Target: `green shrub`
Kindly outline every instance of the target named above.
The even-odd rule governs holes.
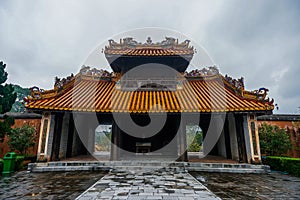
[[[190,152],[199,152],[202,148],[203,137],[203,133],[199,126],[187,126],[187,130],[186,137],[188,148],[187,150]]]
[[[284,129],[282,129],[275,125],[275,126],[264,123],[259,127],[259,133],[260,143],[261,153],[264,154],[271,156],[281,156],[287,153],[290,148],[291,150],[292,145],[291,141],[289,137],[289,136]]]
[[[24,169],[24,167],[23,162],[25,157],[21,155],[17,155],[19,156],[16,156],[15,165],[15,171],[20,171],[20,170]]]
[[[3,170],[4,161],[1,159],[0,160],[0,172],[4,171]]]
[[[300,176],[300,158],[279,157],[274,156],[267,156],[266,161],[267,163],[271,168],[273,170],[281,171],[298,176]]]
[[[13,129],[9,135],[9,139],[8,144],[11,150],[14,151],[16,150],[17,151],[21,154],[25,154],[29,148],[34,146],[36,143],[36,131],[34,127],[30,125],[26,124],[25,123],[22,127]]]
[[[35,155],[27,154],[24,156],[24,160],[29,161],[33,163],[34,162],[36,162],[37,158],[37,156]]]

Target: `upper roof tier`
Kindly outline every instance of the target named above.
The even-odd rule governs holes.
[[[114,72],[120,73],[124,73],[133,68],[137,66],[141,66],[148,63],[155,63],[165,65],[170,67],[180,72],[185,72],[193,56],[194,52],[194,47],[190,45],[189,39],[179,43],[177,39],[170,37],[166,37],[162,42],[153,43],[151,38],[149,36],[145,43],[138,42],[130,37],[126,38],[120,39],[120,42],[118,43],[111,39],[108,46],[105,46],[104,52],[105,56]]]

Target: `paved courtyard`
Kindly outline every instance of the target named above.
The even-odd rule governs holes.
[[[74,200],[85,191],[107,174],[99,171],[94,171],[56,172],[30,173],[24,171],[16,173],[10,177],[0,177],[0,199],[44,200],[61,199],[70,200]],[[199,180],[202,184],[219,197],[223,199],[290,199],[299,199],[300,193],[300,178],[294,176],[273,172],[266,174],[252,174],[218,173],[195,172],[191,174]],[[115,182],[110,187],[107,183],[102,186],[98,185],[98,190],[93,194],[105,199],[107,197],[101,195],[101,191],[114,191],[107,188],[112,188],[117,189],[113,185],[117,183],[123,183],[122,190],[131,187],[127,191],[148,189],[151,185],[154,189],[153,195],[157,192],[162,198],[177,199],[194,199],[193,194],[184,198],[178,195],[179,189],[183,189],[184,183],[181,187],[176,187],[176,183],[185,182],[180,176],[187,177],[190,175],[183,172],[170,174],[159,172],[150,177],[150,173],[139,174],[131,172],[125,176],[124,181],[113,179],[111,176],[116,173],[120,173],[117,177],[121,176],[123,172],[114,172],[106,176],[104,180],[111,180]],[[178,177],[176,181],[169,181],[174,183],[162,185],[163,182],[149,183],[148,179],[161,179],[156,175],[165,176]],[[139,176],[135,179],[141,179],[140,188],[136,187],[137,181],[134,185],[129,182],[129,186],[127,185],[128,181],[126,177],[128,175]],[[120,199],[129,197],[133,200],[133,197],[142,198],[133,192],[129,195],[125,193],[114,196]],[[208,198],[206,195],[198,196],[195,199]],[[201,184],[198,189],[196,188],[194,193],[199,193],[199,189],[203,188]],[[95,199],[92,195],[82,199]],[[192,189],[186,184],[186,190]],[[161,184],[156,191],[158,184]],[[163,188],[167,188],[164,193]],[[115,193],[111,194],[113,198]],[[184,193],[185,189],[180,192]],[[142,197],[148,198],[146,195]],[[155,198],[150,195],[151,198]]]
[[[160,170],[159,171],[139,172],[123,172],[113,171],[103,177],[76,199],[79,200],[90,200],[101,199],[112,200],[110,199],[135,200],[145,199],[160,200],[166,199],[175,200],[213,199],[220,199],[210,191],[203,185],[187,172],[164,171]]]

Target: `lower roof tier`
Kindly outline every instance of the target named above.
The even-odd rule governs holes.
[[[97,112],[124,112],[128,113],[167,112],[171,113],[178,112],[230,112],[265,111],[270,111],[274,109],[273,103],[266,100],[260,100],[256,99],[244,98],[229,87],[225,80],[220,75],[215,78],[208,80],[192,80],[184,82],[179,89],[172,91],[126,91],[118,89],[117,85],[115,81],[91,80],[86,80],[82,79],[71,83],[70,86],[55,94],[44,98],[31,99],[25,105],[29,109],[57,111],[74,111]]]

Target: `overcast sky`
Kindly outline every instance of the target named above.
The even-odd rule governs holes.
[[[26,87],[37,86],[47,89],[52,89],[55,76],[64,77],[72,73],[77,73],[81,66],[85,61],[92,50],[118,33],[138,28],[149,27],[158,27],[175,30],[185,35],[190,39],[203,47],[217,65],[223,75],[228,74],[234,78],[245,77],[246,89],[252,90],[264,87],[271,89],[269,95],[279,106],[279,110],[274,113],[299,113],[300,101],[299,79],[300,71],[300,2],[296,0],[268,1],[236,1],[232,0],[222,1],[186,1],[163,1],[159,0],[143,1],[94,1],[90,0],[86,1],[44,1],[0,0],[0,59],[7,63],[7,70],[9,74],[9,82]],[[99,52],[99,57],[104,56]]]

